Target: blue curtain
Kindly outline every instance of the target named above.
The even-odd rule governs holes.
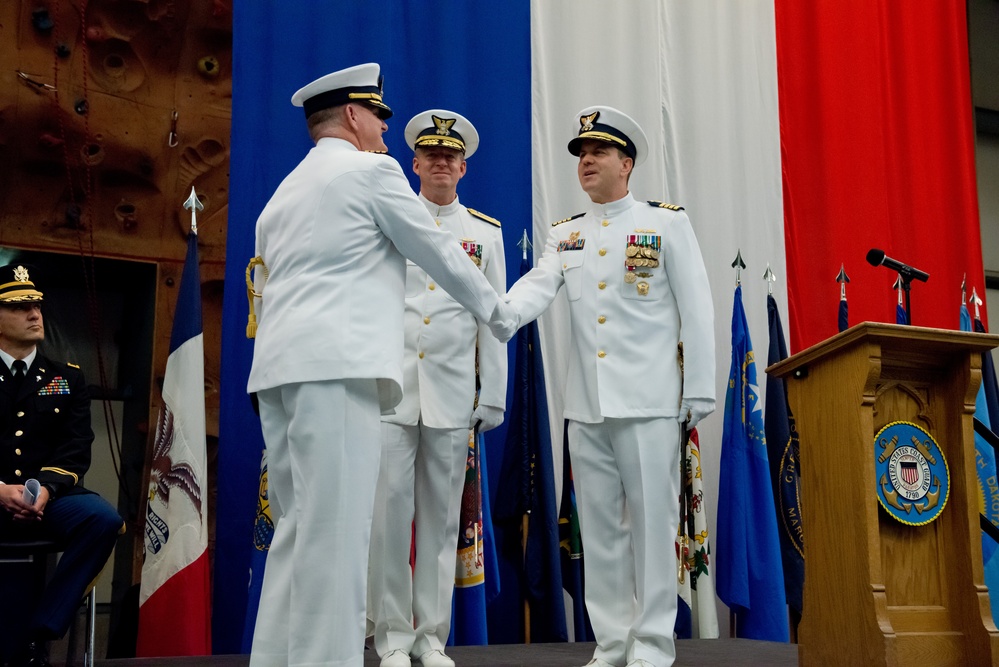
[[[531,230],[531,86],[529,1],[389,0],[378,3],[301,1],[291,2],[235,2],[233,8],[233,88],[226,282],[223,309],[223,340],[216,548],[214,580],[213,646],[216,653],[240,653],[245,610],[262,437],[245,388],[252,355],[252,341],[245,339],[247,312],[245,266],[254,253],[254,221],[279,183],[311,147],[302,110],[289,104],[296,89],[327,72],[366,62],[379,62],[385,77],[385,100],[394,111],[385,142],[408,174],[413,156],[401,133],[411,116],[430,108],[447,108],[467,116],[478,129],[482,142],[458,188],[462,203],[502,220],[509,277],[517,276],[520,254],[516,244],[525,228]],[[505,427],[488,433],[488,467],[501,469]]]

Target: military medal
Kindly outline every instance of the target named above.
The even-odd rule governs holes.
[[[646,271],[636,272],[635,268],[657,268],[659,264],[659,258],[661,247],[661,235],[655,234],[653,230],[636,230],[635,234],[628,235],[627,240],[625,265],[626,269],[624,279],[627,284],[635,284],[638,277],[648,278],[654,275]],[[642,281],[636,285],[639,295],[647,296],[649,289],[649,282]]]
[[[461,241],[462,248],[476,266],[481,266],[482,256],[482,245],[476,242],[472,239],[463,238]]]

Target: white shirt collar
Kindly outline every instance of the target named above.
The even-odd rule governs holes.
[[[13,373],[12,366],[15,358],[0,348],[0,357],[7,366]],[[23,358],[27,368],[30,368],[37,353],[37,347],[35,347],[29,355]]]

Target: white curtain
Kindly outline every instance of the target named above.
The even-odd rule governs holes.
[[[577,111],[594,104],[613,106],[633,117],[644,129],[650,142],[650,157],[631,178],[631,191],[637,199],[655,199],[684,206],[697,235],[711,284],[715,319],[718,410],[699,426],[709,525],[715,527],[722,417],[731,353],[730,327],[736,271],[730,266],[739,251],[747,266],[742,275],[743,296],[757,359],[758,377],[764,383],[768,340],[765,272],[768,263],[778,279],[772,288],[786,325],[787,320],[774,12],[773,0],[631,0],[612,2],[596,0],[532,0],[533,237],[536,260],[552,222],[585,210],[588,200],[576,180],[576,160],[565,148],[578,129]],[[566,375],[570,338],[563,295],[540,321],[556,471],[562,470],[562,388]]]

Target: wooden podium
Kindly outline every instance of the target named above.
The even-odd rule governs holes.
[[[984,584],[972,419],[981,378],[981,353],[999,345],[999,336],[869,322],[857,325],[766,369],[771,378],[785,378],[789,401],[800,439],[800,480],[805,569],[802,618],[799,628],[799,664],[803,667],[838,665],[995,665],[999,666],[999,632],[993,622],[987,588]],[[949,467],[949,496],[938,518],[924,525],[905,525],[890,515],[878,502],[875,472],[875,435],[886,425],[899,421],[912,422],[933,436]]]

